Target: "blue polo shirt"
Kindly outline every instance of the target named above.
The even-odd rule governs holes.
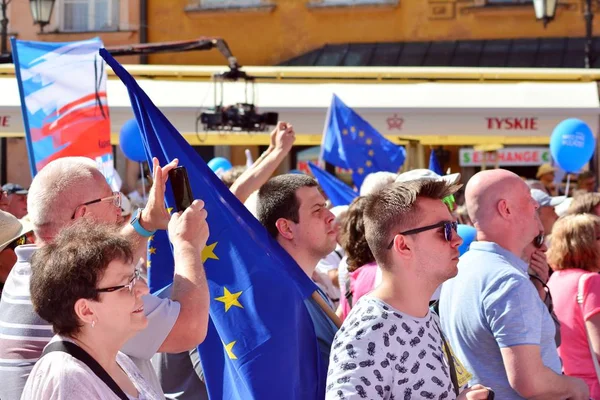
[[[506,400],[523,398],[510,387],[499,348],[521,345],[539,345],[544,365],[561,375],[561,364],[554,341],[555,329],[553,321],[527,274],[528,265],[518,257],[495,243],[489,242],[473,242],[469,250],[460,259],[458,266],[459,271],[456,277],[444,283],[440,298],[440,316],[443,330],[457,356],[473,376],[469,386],[479,383],[493,388],[496,394],[496,398]]]

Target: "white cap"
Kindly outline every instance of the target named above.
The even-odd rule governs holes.
[[[550,196],[545,192],[541,190],[537,189],[531,189],[531,195],[536,201],[540,207],[548,206],[555,207],[561,204],[566,200],[566,196],[553,196],[555,197]]]
[[[131,202],[127,196],[125,194],[121,193],[121,204],[122,216],[128,216],[132,214],[132,206]]]
[[[460,183],[461,175],[460,173],[457,173],[441,176],[434,172],[428,169],[415,169],[403,173],[398,176],[395,181],[396,183],[401,182],[406,182],[415,180],[426,179],[434,180],[439,181],[445,181],[449,184],[456,184]]]

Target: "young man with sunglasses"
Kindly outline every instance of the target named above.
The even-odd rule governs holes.
[[[561,364],[556,348],[554,322],[527,275],[528,263],[522,260],[525,250],[543,230],[537,211],[538,206],[525,182],[517,175],[509,171],[497,169],[479,172],[467,184],[465,195],[469,215],[477,230],[477,241],[472,243],[469,251],[462,256],[458,266],[458,276],[442,285],[439,309],[442,327],[455,353],[474,376],[469,383],[493,382],[497,398],[507,400],[530,398],[587,400],[589,396],[587,385],[581,380],[561,375]]]
[[[30,300],[29,284],[31,273],[30,260],[37,248],[51,242],[66,227],[83,218],[102,224],[121,226],[121,193],[113,192],[93,160],[81,157],[68,157],[52,161],[39,171],[32,183],[29,192],[29,215],[36,237],[36,245],[16,247],[17,261],[7,279],[0,305],[0,399],[5,400],[19,400],[29,373],[53,335],[50,324],[35,313]],[[170,218],[164,203],[164,193],[168,171],[177,165],[176,159],[162,169],[154,159],[154,184],[150,190],[148,204],[131,222],[120,230],[134,245],[134,260],[145,257],[148,240],[156,229],[166,229],[170,219],[177,222],[170,227],[176,232],[169,232],[174,249],[175,273],[171,299],[160,299],[149,294],[143,297],[144,309],[149,325],[124,345],[122,351],[133,360],[149,382],[160,392],[160,385],[150,362],[151,357],[157,352],[183,352],[194,348],[204,340],[207,330],[209,301],[208,288],[200,255],[208,237],[208,227],[202,201],[194,202],[190,208],[197,211]],[[108,322],[99,320],[98,325]]]
[[[327,382],[326,400],[374,398],[393,399],[488,399],[489,390],[480,385],[460,392],[461,380],[456,372],[459,366],[444,341],[438,319],[429,309],[429,301],[436,288],[443,282],[457,274],[458,248],[462,242],[456,231],[456,223],[442,199],[454,193],[461,186],[434,179],[418,179],[391,185],[368,196],[364,214],[366,239],[378,264],[382,270],[382,282],[374,291],[360,299],[344,322],[333,343]]]

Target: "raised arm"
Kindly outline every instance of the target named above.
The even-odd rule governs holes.
[[[259,189],[272,175],[291,149],[295,140],[295,134],[292,125],[285,122],[279,122],[277,126],[271,134],[271,145],[267,151],[247,170],[234,182],[230,189],[233,194],[243,203],[244,203],[251,193]]]
[[[174,214],[169,223],[169,237],[173,247],[175,270],[171,299],[180,303],[180,313],[171,331],[159,349],[160,352],[176,353],[189,350],[204,341],[207,333],[209,306],[210,301],[205,273],[201,257],[201,253],[206,244],[209,234],[209,228],[206,220],[207,214],[202,200],[195,200],[191,206],[182,213]]]

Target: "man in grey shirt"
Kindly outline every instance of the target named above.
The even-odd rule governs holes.
[[[469,215],[477,230],[477,242],[472,243],[469,251],[460,258],[457,277],[443,284],[440,300],[440,316],[443,330],[456,354],[473,377],[469,384],[488,382],[493,385],[497,398],[504,400],[528,398],[589,400],[589,391],[586,384],[581,380],[561,375],[561,366],[554,339],[555,329],[553,320],[527,275],[528,265],[521,259],[524,249],[543,229],[537,213],[538,205],[531,195],[528,187],[520,177],[509,171],[497,169],[477,173],[467,184],[465,195]]]
[[[34,179],[30,189],[28,203],[29,214],[36,236],[36,245],[20,246],[16,248],[17,262],[7,279],[0,303],[0,399],[5,400],[18,400],[31,370],[53,335],[50,325],[36,314],[32,307],[29,290],[29,280],[31,273],[30,259],[36,248],[52,240],[59,231],[78,218],[90,218],[100,223],[118,224],[121,214],[118,194],[112,192],[104,177],[91,159],[80,157],[68,157],[56,160],[45,166]],[[207,331],[209,299],[206,280],[201,259],[201,244],[182,241],[172,243],[177,250],[175,256],[175,277],[171,299],[161,299],[150,295],[144,296],[144,311],[148,319],[148,327],[129,341],[122,350],[134,360],[147,380],[155,387],[160,386],[149,360],[157,352],[183,352],[195,347],[204,340]],[[154,183],[150,191],[147,207],[139,213],[134,221],[123,228],[122,234],[134,242],[136,247],[135,257],[145,256],[148,237],[157,229],[166,229],[169,219],[164,202],[165,183],[169,171],[177,165],[177,160],[162,168],[154,161]],[[204,211],[203,220],[192,223],[206,225]]]

